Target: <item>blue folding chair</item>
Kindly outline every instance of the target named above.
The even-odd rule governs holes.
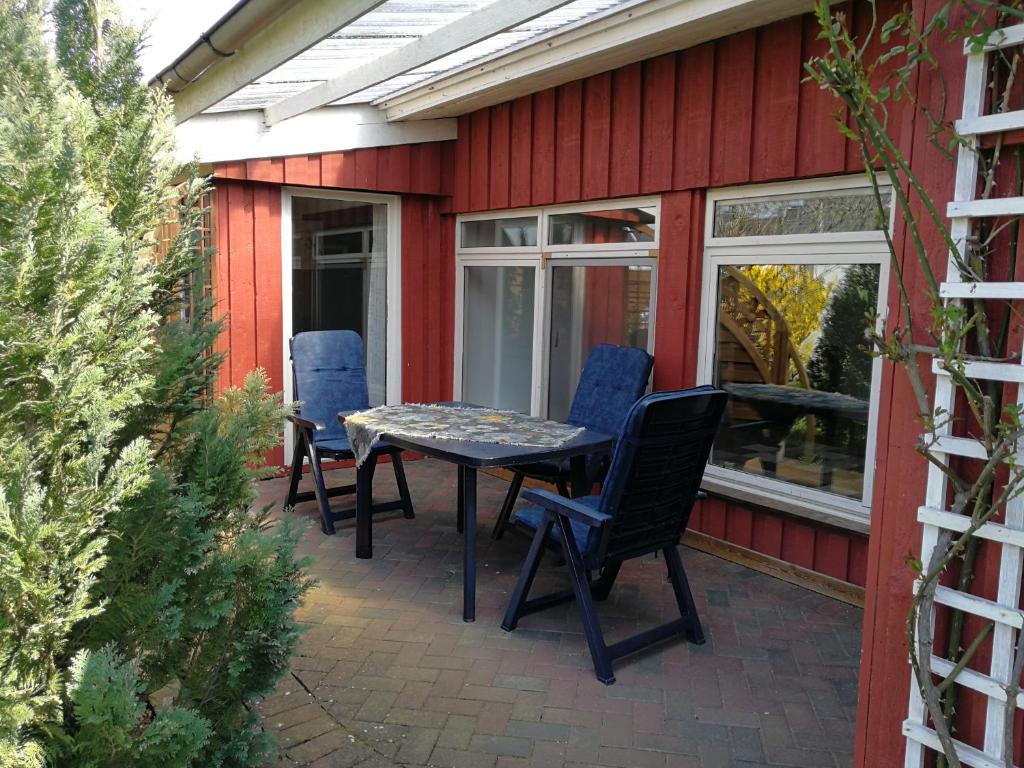
[[[728,396],[724,391],[708,386],[688,390],[653,393],[639,400],[630,411],[618,442],[600,495],[568,499],[544,490],[527,490],[523,497],[541,506],[521,509],[514,515],[517,522],[536,531],[501,627],[512,632],[522,616],[574,599],[579,609],[597,678],[608,685],[614,682],[612,661],[680,633],[697,645],[705,640],[677,546],[690,516]],[[606,645],[593,602],[607,599],[624,560],[662,551],[681,617],[611,645]],[[530,600],[528,595],[548,541],[559,543],[569,568],[573,590]],[[600,572],[596,580],[590,579],[593,571]]]
[[[586,360],[567,419],[568,423],[614,436],[618,436],[628,411],[646,390],[654,360],[646,351],[636,348],[607,344],[600,344],[593,347]],[[511,467],[513,478],[491,535],[496,540],[501,538],[508,524],[525,478],[539,479],[554,484],[563,496],[570,496],[568,487],[571,477],[569,461],[563,460]],[[607,467],[607,455],[587,457],[587,474],[590,485],[601,480]],[[578,496],[591,490],[589,484],[586,489],[572,489]]]
[[[338,420],[338,414],[366,409],[369,405],[362,339],[356,332],[345,330],[301,332],[290,340],[295,399],[302,402],[300,411],[287,417],[296,427],[289,489],[284,507],[316,498],[319,506],[322,530],[326,534],[335,534],[334,522],[355,517],[355,508],[333,512],[328,499],[337,496],[355,494],[360,491],[359,483],[327,489],[320,464],[322,460],[350,460],[354,458],[345,428]],[[378,459],[384,455],[390,456],[399,492],[399,499],[370,506],[373,514],[402,509],[405,518],[414,518],[414,512],[401,457],[401,449],[380,443],[367,459],[366,471],[361,473],[369,486]],[[314,482],[313,492],[298,493],[304,459],[308,460]],[[361,489],[368,499],[372,498],[371,488]]]

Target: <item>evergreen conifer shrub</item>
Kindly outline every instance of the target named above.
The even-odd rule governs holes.
[[[208,254],[199,249],[206,183],[174,161],[172,113],[168,98],[143,84],[137,60],[141,33],[119,22],[103,0],[57,0],[51,10],[52,35],[44,27],[44,6],[37,0],[0,1],[0,457],[0,766],[252,766],[264,764],[276,751],[249,706],[270,691],[285,670],[299,635],[293,609],[311,582],[296,551],[297,531],[253,511],[255,466],[278,440],[283,409],[260,372],[251,373],[242,388],[211,395],[220,358],[209,350],[221,328],[202,289]],[[152,235],[171,220],[177,234],[161,244]]]

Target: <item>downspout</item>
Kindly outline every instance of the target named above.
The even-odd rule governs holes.
[[[150,85],[164,87],[171,93],[181,92],[219,60],[233,55],[243,45],[288,9],[291,4],[280,0],[240,0],[204,33],[183,53],[171,64],[165,68],[150,81]]]

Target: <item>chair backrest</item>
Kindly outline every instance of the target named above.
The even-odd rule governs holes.
[[[710,386],[701,386],[693,389],[652,393],[639,400],[630,411],[614,452],[600,498],[600,511],[613,516],[613,520],[602,528],[597,559],[625,559],[677,544],[686,526],[701,483],[710,452],[728,397],[726,392]]]
[[[301,415],[323,424],[327,428],[318,434],[318,439],[345,435],[344,427],[337,422],[337,412],[369,408],[369,400],[362,340],[358,334],[351,330],[306,331],[295,335],[290,341],[295,399],[302,401]]]
[[[643,394],[646,389],[653,365],[653,357],[643,349],[607,344],[598,344],[592,349],[587,358],[576,390],[567,421],[571,424],[588,428],[610,435],[618,435],[630,409]]]

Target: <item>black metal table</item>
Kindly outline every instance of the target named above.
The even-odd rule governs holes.
[[[458,465],[458,521],[464,536],[463,617],[466,622],[475,621],[477,498],[477,469],[512,466],[569,458],[572,478],[572,495],[585,495],[588,491],[586,455],[610,451],[614,443],[612,436],[590,430],[585,430],[577,436],[556,448],[548,448],[435,438],[408,437],[386,433],[380,438],[392,445]],[[357,558],[372,558],[372,516],[369,511],[371,502],[370,491],[375,462],[367,461],[358,470],[356,553]],[[480,407],[461,403],[444,403],[448,405]]]

